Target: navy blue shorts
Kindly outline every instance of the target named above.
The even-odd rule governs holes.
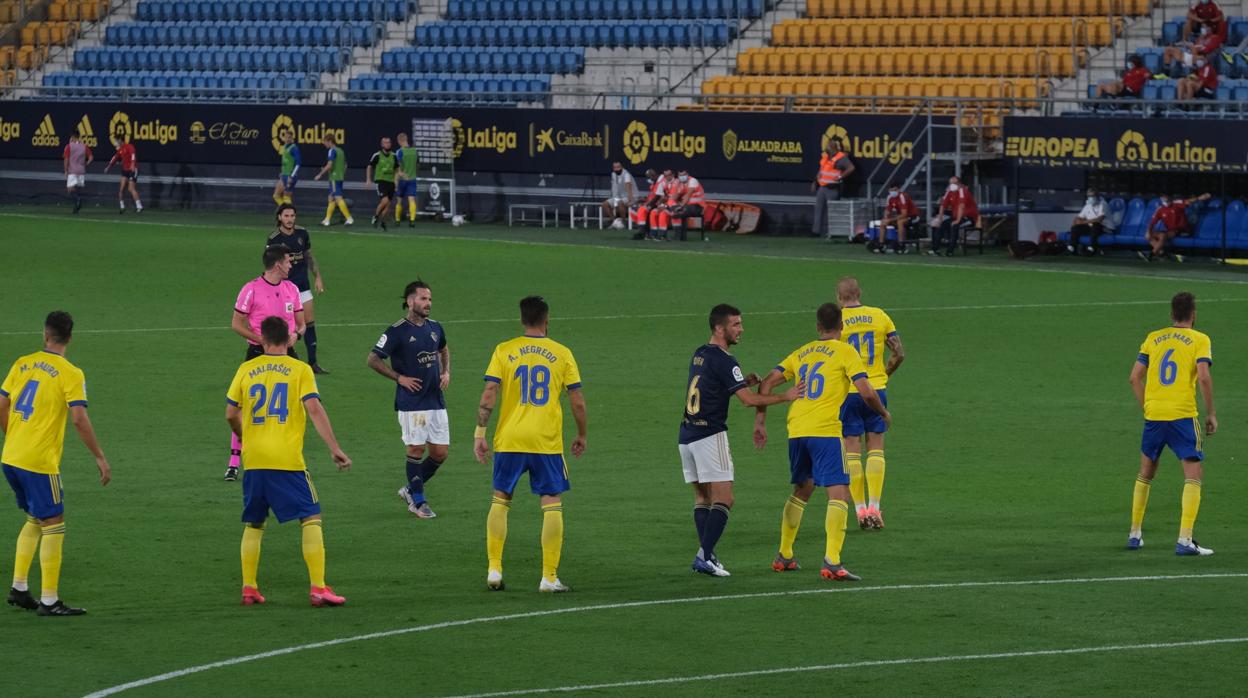
[[[329,181],[329,198],[340,197],[344,197],[344,182],[340,180],[338,181]]]
[[[293,191],[295,188],[298,180],[298,176],[280,175],[280,180],[284,189],[288,191]]]
[[[847,485],[850,479],[844,464],[844,456],[841,439],[836,437],[800,437],[789,439],[789,451],[791,474],[791,484],[801,484],[813,479],[815,485],[824,487],[836,485]]]
[[[133,182],[137,182],[138,175],[137,170],[121,170],[120,174],[123,179]]]
[[[417,180],[411,179],[403,179],[398,184],[398,196],[406,198],[409,197],[418,197],[417,184]]]
[[[568,491],[570,487],[566,465],[561,454],[540,454],[509,452],[494,454],[494,465],[493,486],[495,490],[512,494],[517,485],[522,474],[528,472],[532,494],[552,496]]]
[[[841,408],[840,419],[842,423],[842,432],[844,436],[859,436],[865,433],[886,433],[888,428],[884,419],[867,405],[859,393],[849,393]],[[886,389],[881,389],[876,391],[883,405],[887,407]]]
[[[246,523],[261,523],[266,519],[271,508],[279,523],[320,514],[321,510],[316,490],[307,471],[292,471],[268,469],[244,469],[243,484],[244,509],[241,520]]]
[[[1194,460],[1203,461],[1202,441],[1200,425],[1197,418],[1186,418],[1170,421],[1161,421],[1145,420],[1141,446],[1141,454],[1156,462],[1160,457],[1165,447],[1169,447],[1181,460]]]
[[[64,511],[63,492],[59,475],[43,474],[4,464],[3,469],[5,477],[16,496],[17,506],[29,515],[37,519],[47,519],[62,515]]]

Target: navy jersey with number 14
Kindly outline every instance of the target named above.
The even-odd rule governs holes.
[[[730,402],[735,393],[746,386],[746,381],[739,364],[735,358],[725,350],[713,344],[706,344],[694,351],[689,370],[685,408],[679,436],[679,443],[688,444],[727,430],[726,420]]]

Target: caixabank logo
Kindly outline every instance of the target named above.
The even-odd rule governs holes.
[[[60,139],[57,134],[52,118],[50,114],[45,114],[39,125],[37,127],[31,139],[31,145],[38,147],[58,147],[60,144]]]
[[[8,142],[20,138],[21,130],[21,126],[20,122],[6,120],[0,117],[0,142]]]
[[[114,143],[129,142],[156,142],[162,145],[178,141],[178,125],[162,123],[159,119],[145,122],[133,120],[126,112],[117,111],[110,120],[108,132]]]
[[[289,129],[294,135],[294,142],[301,145],[312,145],[321,143],[327,135],[332,136],[336,144],[345,145],[345,129],[332,127],[324,122],[313,124],[302,124],[295,121],[293,117],[285,114],[279,114],[272,123],[270,131],[272,148],[279,154],[282,150],[283,142],[281,136],[284,131]]]
[[[466,127],[457,117],[450,120],[454,136],[453,147],[453,157],[457,159],[462,155],[465,149],[482,150],[492,150],[501,155],[517,148],[519,143],[517,132],[503,129],[493,126],[483,129],[476,129],[470,126]]]
[[[698,155],[704,155],[707,151],[706,136],[688,133],[683,129],[666,132],[656,131],[652,133],[646,123],[635,119],[629,123],[623,134],[623,152],[626,159],[632,164],[637,165],[646,161],[651,154],[675,154],[690,159]]]
[[[851,157],[867,159],[885,159],[891,164],[898,164],[905,160],[912,160],[914,156],[914,141],[896,141],[888,134],[867,138],[850,134],[846,128],[834,123],[827,128],[821,137],[820,150],[826,148],[829,140],[838,139]]]
[[[1218,148],[1211,146],[1206,146],[1194,143],[1189,139],[1167,143],[1150,140],[1141,132],[1134,130],[1127,130],[1118,139],[1116,147],[1116,156],[1119,161],[1125,163],[1131,163],[1146,166],[1194,168],[1200,169],[1215,166],[1218,161]]]

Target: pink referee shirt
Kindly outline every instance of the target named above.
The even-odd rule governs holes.
[[[260,334],[261,323],[268,317],[275,316],[285,319],[292,334],[296,331],[295,313],[303,310],[299,289],[291,281],[283,280],[275,285],[268,282],[261,276],[246,283],[240,291],[235,306],[236,311],[247,315],[249,326],[254,333]],[[249,344],[257,344],[249,340]]]

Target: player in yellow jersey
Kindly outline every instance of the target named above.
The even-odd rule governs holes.
[[[325,583],[325,555],[319,499],[304,460],[303,450],[306,421],[310,418],[340,471],[348,469],[352,462],[339,446],[319,396],[311,366],[287,355],[293,339],[286,320],[275,316],[262,320],[259,332],[264,353],[241,364],[227,392],[226,421],[242,440],[244,471],[242,520],[245,524],[241,547],[243,605],[263,604],[266,598],[259,593],[257,578],[262,535],[270,508],[280,524],[295,518],[301,521],[303,554],[310,578],[309,600],[313,607],[342,605],[346,600]]]
[[[883,529],[883,521],[880,505],[885,474],[884,435],[888,426],[865,402],[852,384],[841,411],[841,417],[847,465],[850,477],[850,492],[855,504],[857,518],[861,528]],[[861,304],[861,287],[854,277],[844,277],[837,284],[838,302],[842,306],[843,340],[857,350],[868,374],[868,379],[883,405],[887,406],[887,382],[905,358],[901,340],[892,319],[882,309]],[[862,456],[864,441],[867,451],[865,482]]]
[[[59,598],[58,587],[65,530],[63,495],[59,471],[63,448],[67,413],[83,442],[95,457],[102,486],[111,481],[111,469],[99,445],[87,413],[87,398],[83,372],[65,359],[65,350],[72,337],[73,319],[67,312],[55,311],[46,316],[44,330],[44,350],[18,358],[0,386],[0,431],[6,435],[0,460],[5,477],[15,493],[18,505],[26,514],[26,521],[18,537],[12,586],[7,598],[7,604],[38,612],[40,616],[71,616],[85,614],[85,610],[68,606]],[[40,555],[41,597],[37,602],[30,593],[27,581],[29,570],[37,549]]]
[[[579,370],[570,349],[548,338],[549,306],[540,296],[528,296],[519,302],[524,335],[497,345],[487,368],[474,439],[474,455],[484,465],[490,452],[486,440],[487,425],[496,404],[502,402],[494,440],[493,497],[487,520],[488,589],[503,590],[502,557],[507,531],[507,519],[514,491],[522,475],[527,472],[532,493],[539,496],[543,515],[542,542],[543,575],[538,589],[542,592],[565,592],[571,590],[557,577],[563,539],[562,493],[571,488],[563,455],[563,418],[559,395],[566,389],[578,433],[570,448],[573,455],[580,458],[586,448],[586,408]]]
[[[1175,295],[1171,302],[1172,326],[1149,334],[1141,346],[1129,379],[1136,398],[1143,409],[1145,422],[1141,444],[1141,463],[1133,494],[1131,529],[1127,545],[1129,551],[1143,547],[1142,524],[1152,481],[1164,448],[1169,447],[1181,460],[1185,481],[1182,496],[1181,521],[1175,551],[1179,556],[1204,556],[1213,554],[1212,550],[1200,546],[1193,538],[1192,531],[1200,506],[1203,469],[1202,431],[1196,403],[1196,387],[1199,382],[1206,410],[1203,433],[1211,437],[1217,429],[1211,372],[1212,358],[1211,343],[1208,336],[1193,329],[1196,317],[1194,295],[1184,292]]]
[[[793,546],[806,505],[816,485],[826,488],[829,500],[825,518],[826,544],[821,576],[832,581],[857,581],[861,578],[844,568],[841,557],[849,511],[848,504],[850,478],[845,466],[840,409],[851,386],[856,388],[865,403],[881,417],[886,425],[891,423],[891,416],[871,386],[866,369],[854,348],[840,340],[843,328],[841,307],[825,302],[816,312],[817,339],[796,349],[764,378],[758,393],[766,395],[786,381],[801,380],[806,386],[805,395],[790,405],[787,418],[791,480],[795,490],[785,504],[782,520],[780,550],[773,564],[775,571],[799,570]],[[766,445],[765,408],[760,407],[756,418],[755,443],[760,449]]]

